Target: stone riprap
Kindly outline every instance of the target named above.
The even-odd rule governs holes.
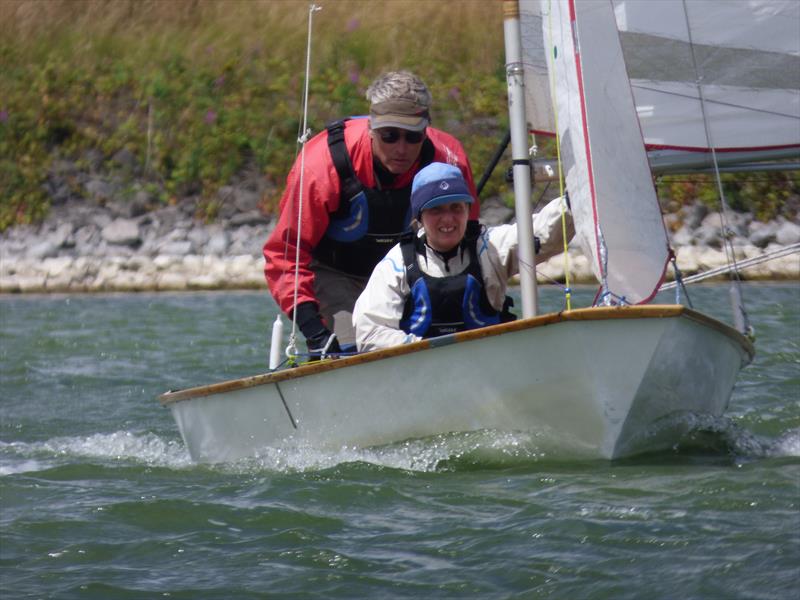
[[[262,245],[275,223],[258,210],[258,192],[232,189],[222,191],[229,200],[216,223],[206,224],[195,219],[196,202],[191,200],[153,210],[145,210],[147,198],[137,196],[126,201],[106,201],[98,182],[87,199],[69,199],[55,206],[41,225],[13,227],[0,234],[0,293],[239,289],[264,289]],[[725,265],[728,260],[722,247],[722,229],[719,213],[708,213],[700,204],[666,218],[679,268],[687,275]],[[727,222],[737,260],[760,256],[767,252],[800,242],[800,225],[782,218],[769,223],[760,223],[747,214],[733,213]],[[794,253],[745,270],[744,279],[800,279],[800,254]],[[594,281],[588,262],[575,248],[570,250],[568,260],[572,283]],[[489,225],[511,220],[513,211],[490,199],[482,206],[482,220]],[[558,255],[539,267],[539,281],[564,280],[564,257]]]

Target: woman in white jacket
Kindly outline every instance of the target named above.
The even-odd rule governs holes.
[[[358,351],[369,351],[514,319],[507,310],[506,292],[508,279],[518,272],[517,229],[515,224],[484,228],[474,221],[468,221],[469,206],[474,200],[459,169],[443,163],[431,163],[416,175],[412,184],[411,211],[422,227],[393,247],[375,268],[365,289],[356,302],[353,315]],[[551,201],[541,212],[533,215],[533,227],[537,242],[539,260],[545,260],[563,250],[561,219],[563,198]]]

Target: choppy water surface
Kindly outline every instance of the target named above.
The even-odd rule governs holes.
[[[0,297],[0,588],[3,598],[459,598],[707,598],[796,599],[800,583],[800,290],[796,283],[748,285],[744,293],[757,335],[757,360],[742,372],[726,417],[709,423],[670,452],[612,463],[564,461],[538,452],[523,435],[478,433],[446,436],[369,450],[346,448],[331,454],[309,449],[266,449],[258,459],[211,467],[191,464],[170,414],[154,400],[162,391],[264,372],[269,324],[276,313],[265,293]],[[694,306],[729,321],[726,287],[712,286],[691,289]],[[556,290],[545,289],[542,304],[553,309],[562,303]]]

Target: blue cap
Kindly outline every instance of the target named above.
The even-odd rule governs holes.
[[[460,169],[455,166],[438,162],[434,162],[420,170],[415,176],[412,184],[411,201],[411,213],[414,218],[419,218],[422,211],[437,206],[454,202],[473,203],[474,199]]]

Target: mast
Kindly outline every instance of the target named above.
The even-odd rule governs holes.
[[[530,202],[531,194],[530,159],[527,143],[527,134],[528,130],[525,105],[524,74],[522,59],[522,50],[519,6],[517,0],[504,0],[503,6],[504,16],[504,32],[506,59],[506,72],[511,139],[516,221],[517,221],[520,283],[523,319],[537,315],[538,309],[537,284],[536,279],[534,241]]]

